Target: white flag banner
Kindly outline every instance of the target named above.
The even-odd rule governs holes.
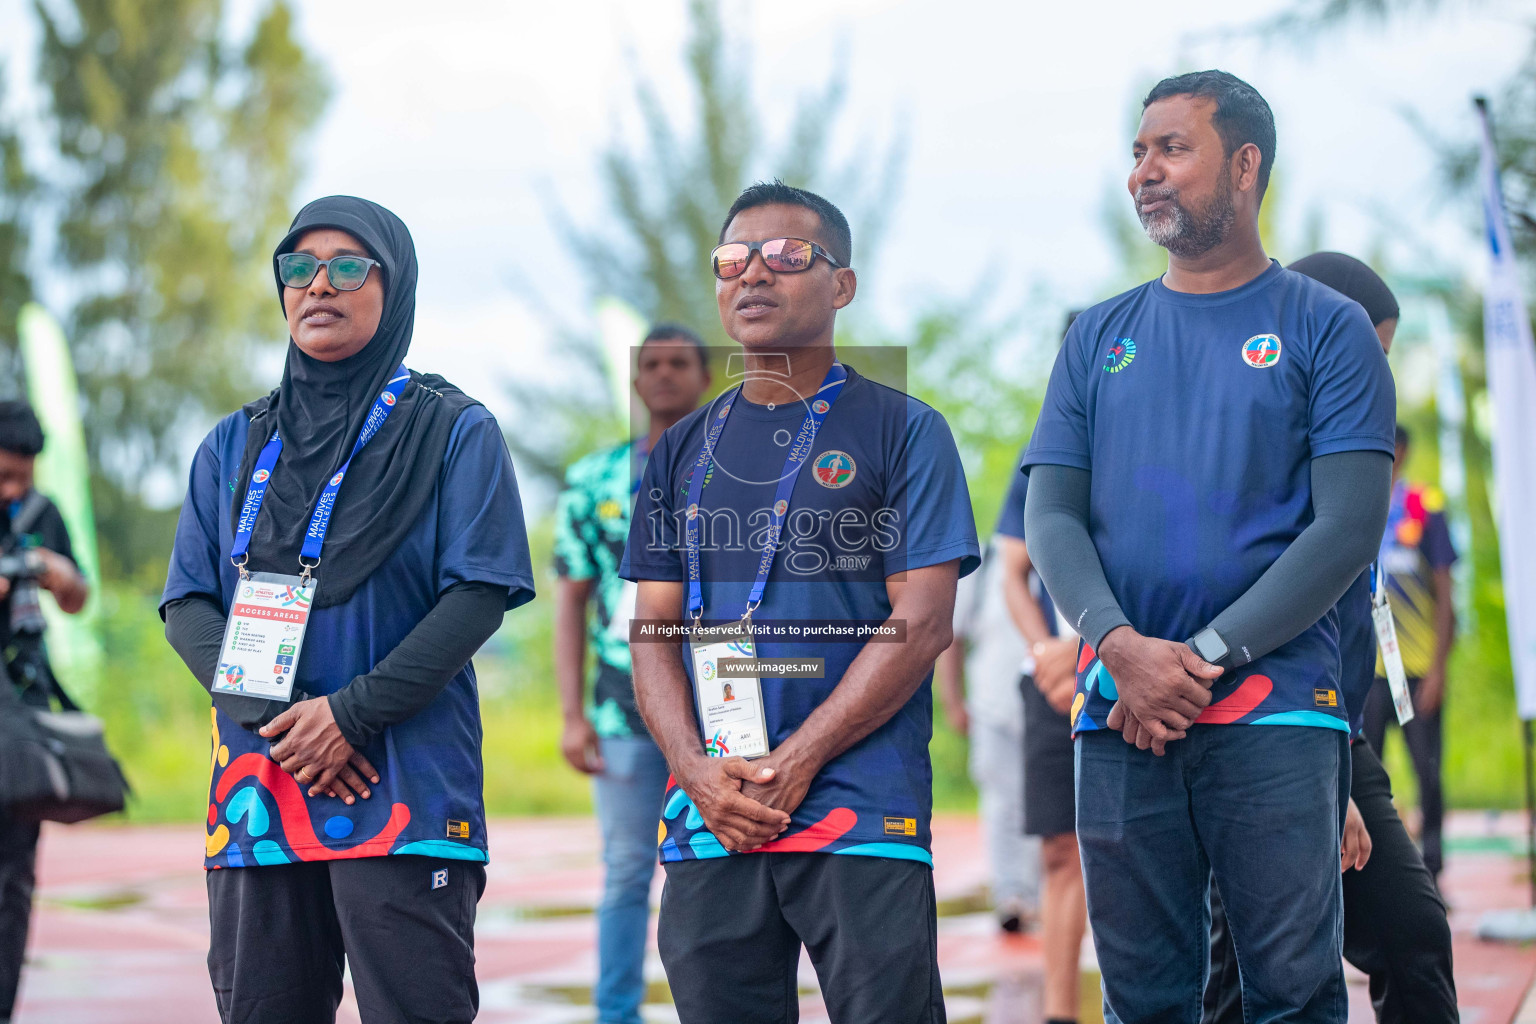
[[[1536,719],[1536,546],[1528,537],[1531,510],[1536,509],[1536,348],[1521,291],[1500,185],[1497,156],[1486,109],[1479,105],[1482,135],[1481,172],[1490,261],[1485,297],[1485,347],[1487,384],[1493,412],[1492,451],[1503,584],[1518,712],[1524,720]]]

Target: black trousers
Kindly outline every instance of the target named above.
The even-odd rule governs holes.
[[[936,907],[931,869],[923,863],[867,856],[808,853],[756,853],[729,857],[667,863],[658,930],[658,946],[681,1024],[794,1024],[799,1018],[796,974],[802,943],[815,967],[832,1024],[944,1024],[946,1019],[937,962]]]
[[[473,938],[476,905],[485,885],[485,867],[477,863],[407,855],[214,870],[207,871],[211,932],[209,969],[221,1021],[231,1024],[332,1024],[343,993],[343,960],[350,968],[363,1024],[457,1024],[474,1020],[478,1007]]]
[[[1361,739],[1352,744],[1352,798],[1359,809],[1374,847],[1365,868],[1343,873],[1345,959],[1369,976],[1370,994],[1380,1024],[1454,1022],[1459,1020],[1452,966],[1451,935],[1444,906],[1433,879],[1394,809],[1389,779],[1375,751]],[[1206,990],[1202,1024],[1243,1024],[1237,960],[1215,885],[1211,889],[1211,971]]]
[[[1425,864],[1436,878],[1443,868],[1442,833],[1444,808],[1441,775],[1442,731],[1442,705],[1429,715],[1417,715],[1401,730],[1412,761],[1419,788],[1422,817],[1420,840]],[[1383,745],[1388,724],[1397,724],[1387,680],[1377,678],[1369,692],[1364,709],[1364,733],[1378,756],[1384,754]],[[1409,678],[1410,695],[1417,699],[1421,679]]]
[[[35,858],[39,832],[39,823],[19,820],[0,810],[0,1022],[8,1021],[13,1011],[25,955],[35,882]]]

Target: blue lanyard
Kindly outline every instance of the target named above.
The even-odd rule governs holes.
[[[347,460],[327,482],[314,509],[300,553],[300,562],[305,578],[320,561],[320,555],[337,495],[351,462],[357,454],[377,433],[393,409],[411,375],[403,363],[374,403]],[[236,533],[230,556],[243,573],[254,527],[282,447],[282,441],[276,430],[259,454],[236,527]]]
[[[776,491],[766,542],[760,557],[757,576],[748,598],[746,616],[750,615],[760,604],[776,554],[791,495],[800,471],[809,457],[817,432],[847,380],[847,370],[835,361],[809,404],[806,417],[790,448]],[[716,444],[731,410],[741,391],[739,386],[724,396],[725,401],[711,420],[689,484],[685,537],[688,567],[688,615],[697,623],[702,615],[703,602],[700,567],[699,506],[705,477],[712,462]]]

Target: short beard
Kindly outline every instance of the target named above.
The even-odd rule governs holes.
[[[1166,249],[1173,256],[1190,259],[1203,255],[1225,241],[1235,220],[1235,209],[1231,180],[1224,175],[1219,180],[1216,193],[1204,210],[1192,211],[1179,202],[1177,190],[1148,188],[1138,191],[1137,202],[1167,199],[1170,207],[1149,215],[1138,212],[1144,231],[1152,242]]]

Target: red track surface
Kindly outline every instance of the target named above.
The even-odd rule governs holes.
[[[199,825],[185,827],[53,827],[45,830],[31,956],[16,1019],[24,1024],[203,1024],[217,1021],[205,969],[207,930]],[[483,1022],[591,1022],[587,990],[594,974],[594,926],[590,911],[599,889],[595,828],[586,820],[518,820],[493,824],[491,877],[480,910],[477,942]],[[985,875],[975,820],[951,816],[936,823],[937,890],[946,912],[940,923],[941,957],[952,1024],[1038,1024],[1039,945],[1035,937],[1000,938],[988,914],[973,909]],[[1475,850],[1482,837],[1519,835],[1516,819],[1460,814],[1450,823],[1453,846],[1444,883],[1453,908],[1458,984],[1464,1024],[1510,1024],[1536,972],[1536,950],[1481,943],[1471,933],[1483,910],[1521,905],[1528,898],[1520,877],[1521,863],[1506,852]],[[662,972],[653,952],[646,973],[657,982],[647,1019],[668,1020]],[[809,965],[802,961],[803,1015],[807,1024],[823,1021]],[[1351,1022],[1372,1020],[1361,976],[1351,973]],[[357,1021],[355,1008],[344,1002],[339,1020]]]

